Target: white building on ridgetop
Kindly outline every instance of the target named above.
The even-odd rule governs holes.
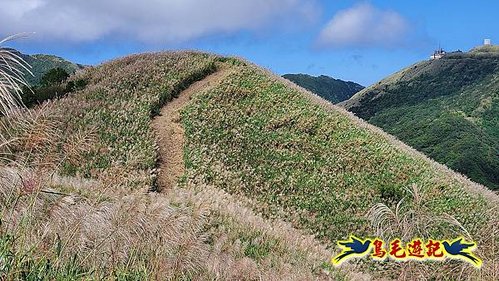
[[[484,46],[488,46],[493,45],[491,43],[491,39],[484,39]]]
[[[432,60],[439,59],[445,56],[446,54],[446,50],[445,52],[442,48],[438,48],[440,49],[434,51],[433,55],[430,56],[431,61]]]

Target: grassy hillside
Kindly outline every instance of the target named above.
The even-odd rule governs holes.
[[[482,188],[462,179],[418,154],[392,140],[384,134],[363,124],[337,108],[328,105],[324,108],[314,103],[302,92],[258,69],[243,63],[219,86],[198,96],[184,114],[184,122],[188,139],[187,161],[191,176],[235,194],[240,194],[254,200],[254,208],[269,217],[283,218],[300,228],[305,228],[330,245],[351,233],[371,236],[373,232],[366,214],[374,204],[381,202],[392,208],[405,197],[403,208],[416,208],[435,218],[451,213],[477,240],[492,218],[487,212],[498,204],[486,198],[479,192]],[[442,237],[460,232],[459,227],[442,222],[433,225],[413,217],[415,225],[413,235]],[[411,191],[411,187],[419,191]]]
[[[26,75],[26,80],[32,87],[38,84],[45,73],[46,74],[49,70],[56,68],[61,68],[65,70],[71,74],[78,70],[83,68],[83,66],[78,64],[73,63],[66,60],[57,56],[40,54],[32,55],[23,54],[19,52],[13,51],[28,63],[31,67],[30,71],[31,71],[33,75]]]
[[[85,79],[86,87],[66,97],[32,110],[28,121],[8,123],[14,127],[4,126],[15,139],[9,147],[10,154],[20,165],[2,168],[0,191],[2,223],[0,227],[0,256],[6,265],[0,274],[9,279],[32,279],[46,275],[50,279],[101,279],[124,280],[151,279],[196,280],[360,280],[373,277],[420,279],[424,276],[440,280],[457,278],[462,274],[474,279],[494,280],[498,263],[493,245],[499,241],[497,230],[497,196],[434,162],[346,112],[247,62],[197,53],[160,53],[131,56],[91,68],[71,79]],[[410,238],[415,237],[450,238],[462,234],[479,243],[478,255],[485,260],[480,271],[461,262],[423,263],[377,263],[360,260],[338,270],[327,266],[336,242],[351,233],[359,235]],[[184,125],[187,144],[184,149],[186,173],[179,185],[161,193],[149,192],[154,189],[158,154],[150,120],[164,104],[194,82],[216,71],[224,71],[223,78],[198,92],[183,110],[179,121]]]
[[[150,126],[151,118],[159,112],[159,108],[195,81],[217,70],[214,56],[194,53],[162,53],[140,55],[123,58],[86,71],[70,79],[87,81],[86,87],[64,98],[31,110],[27,116],[11,120],[6,127],[13,140],[9,147],[3,146],[1,150],[16,160],[8,166],[2,165],[0,187],[1,213],[0,238],[1,278],[35,280],[42,277],[48,280],[190,280],[194,279],[209,280],[255,280],[260,278],[274,280],[303,280],[317,279],[328,280],[348,274],[336,271],[327,275],[321,269],[332,253],[312,237],[281,221],[267,221],[249,209],[236,198],[213,187],[197,185],[203,191],[196,191],[192,188],[175,187],[164,194],[149,192],[155,189],[158,157],[155,137]]]
[[[346,108],[358,116],[398,137],[403,141],[438,161],[493,189],[499,190],[499,53],[485,51],[481,48],[468,53],[453,53],[439,60],[418,63],[360,92],[342,104]]]
[[[348,99],[356,93],[364,88],[364,87],[356,83],[348,81],[344,81],[323,75],[316,77],[305,74],[284,74],[283,77],[308,90],[333,103],[338,103],[344,101]]]

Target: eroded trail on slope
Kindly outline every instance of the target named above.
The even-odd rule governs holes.
[[[206,77],[202,80],[196,82],[191,85],[187,89],[180,93],[178,97],[167,103],[161,110],[160,115],[153,119],[152,126],[157,138],[157,143],[159,147],[159,165],[158,182],[159,190],[163,191],[171,189],[177,182],[179,178],[183,175],[185,168],[183,156],[184,138],[184,130],[181,122],[180,111],[189,101],[194,94],[217,84],[226,76],[228,71],[224,69],[221,69],[216,72]]]
[[[202,258],[208,272],[213,276],[226,276],[220,279],[234,280],[249,276],[262,279],[281,280],[333,280],[334,276],[325,271],[308,271],[312,268],[317,268],[329,259],[333,254],[330,249],[305,231],[294,228],[290,223],[278,219],[269,220],[254,212],[247,199],[243,196],[229,194],[225,191],[214,186],[203,184],[199,187],[188,180],[185,186],[177,186],[178,179],[184,174],[185,170],[183,151],[185,140],[184,130],[181,122],[180,111],[190,102],[192,95],[216,86],[228,76],[234,70],[222,69],[193,84],[161,109],[160,115],[153,120],[152,127],[156,135],[159,148],[159,163],[158,184],[159,190],[162,194],[151,194],[165,199],[169,202],[175,202],[192,208],[193,225],[199,221],[195,214],[209,214],[209,220],[202,226],[211,229],[204,234],[213,239],[213,247],[205,245],[206,241],[200,236],[189,242],[194,245],[192,241],[202,241],[200,249],[207,249],[209,256]],[[252,234],[259,238],[258,246],[266,241],[279,241],[279,254],[275,255],[271,250],[264,266],[260,266],[257,260],[244,255],[245,248],[240,246],[239,239],[233,241],[230,237],[252,237]],[[349,267],[345,267],[339,274],[352,277],[357,280],[370,280],[368,275],[354,271]],[[221,221],[227,224],[223,227],[213,227],[211,223]],[[191,239],[188,232],[181,230],[178,235]],[[288,263],[289,259],[298,265],[292,266]],[[204,252],[200,250],[195,254]]]

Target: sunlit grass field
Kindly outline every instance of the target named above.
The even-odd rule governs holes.
[[[397,215],[401,218],[405,212],[413,212],[406,222],[387,220],[392,225],[385,225],[384,230],[399,228],[398,235],[402,236],[410,228],[409,236],[418,237],[450,238],[466,232],[483,246],[483,254],[487,251],[487,247],[497,242],[497,236],[491,241],[488,233],[490,225],[497,217],[495,196],[481,187],[451,173],[443,167],[416,153],[380,131],[364,125],[357,119],[335,107],[325,107],[315,103],[303,92],[251,65],[236,60],[232,73],[224,82],[211,90],[200,93],[185,110],[183,116],[188,142],[186,153],[189,176],[236,194],[252,199],[254,209],[271,218],[281,218],[291,222],[297,227],[306,229],[329,245],[352,234],[371,237],[376,235],[375,222],[366,215],[376,203],[383,203],[395,212],[396,204],[403,200]],[[404,229],[399,225],[408,224]]]
[[[0,188],[0,275],[6,279],[47,280],[138,280],[142,279],[205,280],[328,280],[379,277],[399,277],[401,273],[416,278],[428,273],[438,279],[453,279],[460,272],[492,280],[497,268],[497,255],[490,246],[497,242],[497,198],[479,186],[446,169],[336,107],[322,103],[308,93],[247,62],[200,53],[178,52],[135,55],[112,61],[73,76],[72,80],[86,81],[85,87],[67,96],[31,110],[29,119],[14,118],[3,125],[13,140],[5,151],[9,161],[2,165]],[[335,242],[350,234],[392,236],[445,238],[462,234],[480,243],[478,254],[485,261],[480,271],[461,263],[423,264],[378,264],[361,261],[341,269],[333,269],[328,263],[335,250]],[[223,71],[227,74],[223,80],[196,94],[180,115],[187,141],[184,151],[187,171],[177,187],[163,193],[155,193],[158,151],[150,121],[162,106],[194,82],[216,71]],[[379,217],[379,210],[385,210],[388,218]]]
[[[13,141],[3,148],[9,159],[2,167],[0,180],[0,277],[8,279],[41,280],[180,280],[287,279],[303,280],[320,278],[327,280],[347,273],[323,273],[322,268],[332,253],[313,238],[280,221],[269,222],[245,207],[235,198],[215,188],[203,187],[203,192],[195,192],[190,184],[171,190],[166,195],[149,192],[156,188],[157,145],[150,123],[161,107],[194,82],[217,70],[214,55],[179,52],[137,55],[119,59],[85,71],[69,79],[76,81],[84,81],[85,87],[64,98],[47,103],[22,115],[4,121],[4,128]]]

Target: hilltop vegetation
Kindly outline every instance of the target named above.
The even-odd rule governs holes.
[[[36,86],[40,83],[43,76],[48,72],[53,69],[60,68],[66,71],[67,73],[72,74],[76,71],[82,69],[83,67],[82,65],[73,63],[62,58],[57,56],[40,54],[32,55],[23,54],[14,50],[10,50],[13,51],[29,64],[31,66],[30,70],[33,75],[29,75],[26,73],[25,77],[28,83],[32,86]]]
[[[8,148],[16,166],[11,168],[2,167],[0,189],[2,223],[0,227],[0,257],[2,261],[0,276],[7,279],[87,280],[91,279],[128,280],[165,279],[181,280],[200,279],[206,280],[221,279],[314,279],[322,276],[321,265],[332,254],[312,238],[282,222],[265,220],[248,209],[236,199],[212,187],[197,185],[203,192],[177,187],[166,194],[149,193],[156,188],[156,165],[157,153],[154,135],[150,127],[151,117],[159,112],[159,108],[191,84],[216,70],[215,56],[195,53],[163,53],[132,56],[107,63],[70,78],[71,81],[85,80],[87,85],[68,96],[31,110],[27,118],[10,120],[9,133],[14,139]]]
[[[365,215],[373,205],[381,202],[392,208],[405,197],[404,208],[415,208],[415,201],[423,201],[420,211],[431,217],[439,217],[445,214],[452,214],[475,238],[494,216],[486,213],[496,205],[471,189],[481,189],[458,177],[392,141],[386,135],[366,126],[337,108],[328,105],[324,108],[316,104],[300,91],[256,68],[243,63],[235,69],[227,79],[215,88],[200,94],[186,110],[183,118],[188,139],[187,154],[188,176],[201,179],[206,183],[255,200],[254,208],[266,216],[283,218],[298,227],[307,229],[328,244],[333,246],[335,241],[352,233],[360,235],[372,235],[373,231]],[[413,217],[416,226],[413,235],[424,237],[430,235],[443,237],[461,232],[458,226],[443,222],[433,225]],[[421,193],[411,200],[411,186],[415,186]],[[443,268],[441,274],[449,273]]]
[[[9,147],[10,156],[20,165],[4,169],[0,193],[2,221],[0,228],[0,256],[6,265],[1,273],[9,279],[36,279],[39,275],[52,279],[101,279],[124,280],[151,279],[198,280],[263,280],[361,279],[366,277],[360,271],[382,278],[392,277],[454,279],[461,275],[493,280],[498,268],[497,256],[492,247],[498,242],[496,196],[414,151],[342,110],[247,62],[205,54],[181,52],[135,55],[110,62],[70,77],[70,81],[85,80],[85,86],[62,98],[31,110],[29,122],[10,122],[14,127],[4,126],[15,139]],[[485,260],[481,271],[461,262],[417,263],[372,263],[362,260],[340,269],[328,266],[336,241],[352,233],[361,236],[379,235],[387,239],[397,236],[407,239],[415,237],[440,239],[464,235],[479,243],[478,255]],[[194,82],[216,71],[224,71],[223,78],[196,93],[179,118],[185,129],[186,144],[184,149],[186,172],[178,186],[155,194],[158,154],[151,119],[162,106]],[[383,222],[367,216],[379,202],[394,210]]]
[[[86,85],[87,81],[83,79],[79,79],[71,81],[68,81],[69,75],[63,68],[55,68],[50,70],[42,76],[40,82],[35,86],[29,86],[31,87],[24,86],[22,91],[21,98],[25,106],[29,108],[41,104],[46,101],[60,98],[73,91],[83,89]]]
[[[492,189],[499,189],[499,56],[495,53],[482,52],[485,46],[468,53],[453,53],[439,60],[421,62],[399,72],[360,92],[342,104],[346,108],[358,116],[398,137],[403,141],[438,161],[466,175],[473,180],[483,184]]]
[[[484,46],[481,46],[473,48],[470,52],[470,54],[482,54],[490,56],[493,55],[499,57],[499,45],[488,45]]]
[[[305,74],[284,74],[283,77],[308,90],[333,103],[338,103],[344,101],[348,99],[356,93],[363,89],[364,87],[356,83],[348,81],[343,81],[339,79],[335,79],[331,77],[323,75],[316,77]]]

